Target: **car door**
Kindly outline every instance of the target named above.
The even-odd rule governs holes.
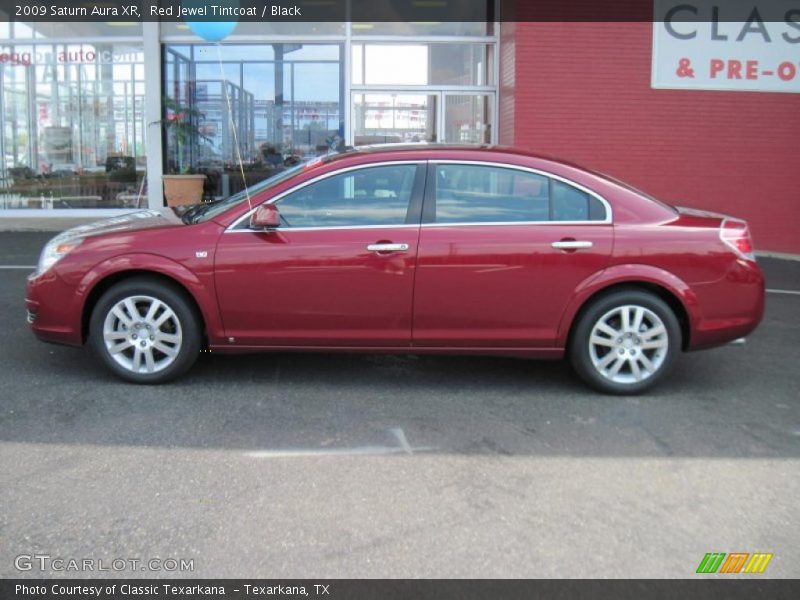
[[[274,231],[252,231],[247,217],[221,235],[215,258],[216,289],[225,331],[231,343],[242,346],[331,346],[406,347],[410,344],[413,283],[425,173],[424,162],[393,162],[352,167],[321,176],[272,200],[281,212],[281,225]]]
[[[603,269],[610,259],[613,241],[610,206],[602,198],[575,184],[534,170],[488,163],[439,161],[429,166],[418,254],[414,302],[413,346],[436,347],[552,347],[561,317],[566,305],[580,283]]]

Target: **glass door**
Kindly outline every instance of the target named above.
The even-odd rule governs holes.
[[[492,122],[493,118],[493,105],[494,95],[486,93],[458,93],[444,93],[444,111],[442,140],[448,143],[489,144],[493,142]]]

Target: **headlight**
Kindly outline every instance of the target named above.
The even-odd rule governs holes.
[[[48,270],[62,258],[68,254],[83,242],[83,238],[76,238],[59,235],[48,242],[43,249],[38,264],[37,271],[37,275],[41,275]]]

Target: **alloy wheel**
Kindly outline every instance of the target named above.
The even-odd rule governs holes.
[[[650,378],[660,369],[666,358],[669,348],[669,337],[667,329],[661,318],[653,310],[637,305],[627,304],[610,309],[598,319],[592,328],[589,340],[589,354],[594,368],[603,378],[618,384],[631,384],[641,382]]]
[[[160,372],[170,366],[179,355],[183,341],[183,335],[180,321],[172,308],[163,301],[151,296],[143,295],[136,295],[124,298],[115,303],[107,313],[103,326],[103,342],[108,353],[116,363],[128,371],[143,374]]]

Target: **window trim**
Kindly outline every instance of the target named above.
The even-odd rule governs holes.
[[[303,231],[338,230],[413,228],[419,228],[422,211],[423,195],[425,188],[425,179],[427,171],[426,160],[394,160],[360,164],[333,170],[298,184],[263,202],[256,204],[243,215],[235,220],[223,233],[259,233],[247,227],[239,227],[243,222],[248,221],[250,217],[260,206],[268,204],[275,204],[287,196],[319,181],[351,171],[375,167],[405,165],[415,165],[417,169],[407,212],[407,217],[416,215],[417,223],[405,223],[394,225],[363,225],[278,228],[278,231],[290,232]]]
[[[435,227],[448,227],[514,225],[541,225],[545,226],[562,225],[606,225],[613,224],[613,210],[610,203],[602,196],[596,192],[570,179],[539,169],[501,162],[463,159],[454,160],[446,159],[430,159],[428,163],[428,175],[422,214],[422,227],[426,228]],[[435,174],[437,165],[449,165],[447,164],[484,166],[509,169],[526,172],[556,180],[573,187],[599,200],[605,208],[606,218],[602,220],[548,221],[500,221],[449,223],[436,223],[435,214],[432,210],[436,203],[435,186],[436,179]]]

